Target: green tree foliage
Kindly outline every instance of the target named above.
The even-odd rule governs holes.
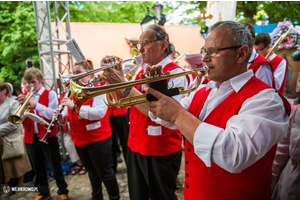
[[[146,7],[150,5],[150,11],[152,12],[151,8],[154,3],[150,1],[84,1],[76,1],[74,2],[70,2],[69,8],[71,17],[71,21],[76,22],[108,22],[131,23],[140,23],[146,15],[147,11]]]
[[[260,9],[262,9],[268,14],[270,23],[275,23],[279,22],[284,21],[284,19],[292,21],[293,24],[296,25],[300,25],[300,17],[299,19],[300,13],[300,2],[298,1],[262,1],[263,7]]]
[[[15,86],[19,88],[23,74],[26,68],[26,63],[24,62],[28,59],[33,60],[36,66],[38,66],[39,60],[38,56],[37,41],[35,21],[34,13],[33,8],[33,3],[30,1],[1,1],[0,4],[0,72],[0,82],[11,82]]]
[[[192,13],[195,11],[199,11],[199,12],[207,7],[207,1],[178,1],[177,4],[169,4],[171,3],[167,1],[165,2],[164,3],[164,13],[173,13],[173,12],[181,7],[189,5],[193,5],[196,7],[186,9],[185,12],[187,15]],[[184,25],[201,25],[201,23],[199,24],[196,19],[197,18],[192,19],[183,17],[179,24]]]

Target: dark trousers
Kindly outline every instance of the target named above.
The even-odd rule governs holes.
[[[121,148],[122,146],[122,150],[124,157],[126,163],[127,151],[127,144],[129,132],[129,122],[128,115],[126,114],[124,115],[114,116],[110,116],[109,119],[112,131],[112,153],[113,165],[113,169],[116,170],[117,168],[117,153],[119,149],[118,144],[118,139],[119,137]]]
[[[175,195],[176,187],[176,178],[179,171],[181,161],[181,157],[182,151],[177,152],[170,155],[164,156],[145,156],[138,153],[132,152],[128,147],[127,160],[128,184],[129,188],[130,200],[149,200],[150,197],[153,200],[177,200],[177,196]]]
[[[34,134],[33,140],[33,144],[26,144],[29,155],[32,161],[32,164],[36,174],[36,177],[34,185],[39,188],[38,189],[41,195],[49,194],[49,186],[47,177],[46,164],[46,159],[49,164],[57,185],[59,189],[58,188],[57,194],[68,194],[67,185],[65,181],[62,169],[60,164],[60,160],[59,145],[57,137],[50,137],[47,144],[39,141],[38,135]]]
[[[118,199],[120,198],[119,193],[119,189],[117,181],[112,168],[112,164],[111,141],[111,136],[105,140],[96,142],[80,147],[76,147],[77,152],[83,164],[88,172],[92,188],[92,194],[93,198],[91,199],[103,200],[102,187],[102,180],[106,188],[110,199],[111,200]]]

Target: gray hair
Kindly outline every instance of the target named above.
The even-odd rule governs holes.
[[[159,26],[155,25],[151,25],[146,29],[149,30],[149,29],[153,30],[154,36],[155,34],[156,39],[160,41],[165,40],[168,42],[168,45],[165,51],[165,54],[166,52],[168,56],[169,55],[175,51],[173,50],[175,50],[173,45],[169,42],[169,37],[167,33],[166,33],[164,29]]]
[[[221,21],[214,24],[209,28],[209,32],[217,28],[223,28],[227,29],[224,31],[228,31],[231,36],[229,39],[232,46],[240,46],[247,45],[249,48],[249,54],[247,58],[247,60],[249,60],[253,50],[253,44],[251,34],[250,32],[245,25],[242,24],[234,21]]]

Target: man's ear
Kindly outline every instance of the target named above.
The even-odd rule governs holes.
[[[240,47],[238,51],[237,60],[238,63],[242,63],[247,59],[249,52],[249,47],[247,45],[243,45],[245,46]]]
[[[168,46],[168,41],[167,40],[163,40],[162,43],[162,49],[164,53],[165,51]]]

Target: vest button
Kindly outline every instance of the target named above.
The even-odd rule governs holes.
[[[187,178],[189,176],[187,172],[186,175]]]
[[[133,116],[130,117],[133,118]]]
[[[133,126],[130,127],[133,128]]]
[[[188,148],[188,152],[192,151],[191,150],[191,148]]]
[[[189,185],[186,185],[186,188],[189,188]]]
[[[188,160],[187,162],[186,160],[186,164],[189,164]]]
[[[133,134],[132,137],[133,138],[134,138]]]

